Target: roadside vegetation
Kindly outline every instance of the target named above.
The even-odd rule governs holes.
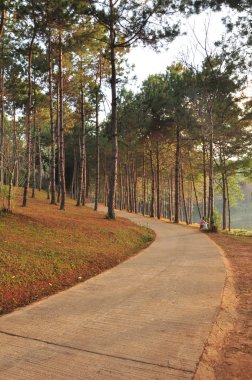
[[[96,275],[103,271],[112,267],[131,256],[149,244],[154,238],[153,233],[146,228],[138,226],[124,219],[113,221],[105,219],[103,213],[96,213],[88,207],[80,209],[75,206],[73,201],[67,200],[67,209],[66,213],[60,213],[57,206],[51,207],[46,200],[46,193],[40,192],[35,200],[30,200],[29,208],[16,207],[15,212],[1,217],[0,222],[0,313],[5,313],[63,289]],[[20,197],[16,201],[20,203]]]

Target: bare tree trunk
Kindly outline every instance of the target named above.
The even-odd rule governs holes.
[[[180,170],[180,128],[177,124],[176,131],[176,148],[175,167],[175,212],[174,221],[175,223],[179,223],[179,213],[180,207],[179,203],[180,197],[180,174],[179,176]]]
[[[75,197],[75,187],[77,167],[77,164],[76,149],[74,144],[74,163],[72,179],[71,184],[71,198],[74,199]]]
[[[207,213],[207,178],[206,161],[206,146],[205,137],[203,137],[203,216],[206,217]],[[200,217],[201,219],[201,214],[199,210]]]
[[[113,23],[114,19],[114,5],[113,0],[109,0],[110,8],[111,21],[110,28],[110,54],[111,76],[111,94],[112,98],[111,123],[112,150],[111,168],[110,179],[110,184],[108,200],[108,212],[107,217],[110,219],[115,219],[115,214],[114,210],[115,206],[115,197],[117,182],[117,173],[118,151],[118,138],[117,115],[117,106],[116,83],[116,69],[115,46],[115,32]]]
[[[64,210],[65,208],[65,198],[66,194],[65,181],[65,159],[64,138],[64,134],[63,113],[63,76],[62,61],[63,57],[62,48],[62,33],[60,30],[59,37],[59,112],[59,116],[60,138],[60,164],[61,186],[61,195],[60,210]]]
[[[192,183],[195,197],[195,199],[198,211],[200,219],[202,217],[199,205],[197,191],[195,183],[195,181],[193,173],[191,161],[190,154],[189,155],[189,161],[191,172]],[[206,195],[204,192],[203,199],[204,199],[203,204],[203,211],[206,210]],[[206,190],[206,186],[205,179],[206,173],[204,170],[204,191]],[[203,164],[204,168],[205,168],[205,163],[204,166]],[[204,214],[203,214],[204,216],[206,215]]]
[[[80,95],[81,101],[81,128],[79,141],[80,151],[80,156],[79,177],[79,182],[77,200],[76,206],[80,206],[82,200],[83,194],[85,191],[84,182],[84,178],[85,152],[85,124],[84,103],[84,92],[82,87],[81,92],[81,97]]]
[[[209,215],[210,225],[210,229],[212,229],[214,221],[213,220],[214,203],[213,184],[213,153],[214,155],[213,146],[213,123],[211,122],[210,142],[209,151]]]
[[[173,169],[171,169],[170,176],[170,186],[169,197],[170,213],[170,221],[173,221],[174,217],[174,209],[173,198],[174,200],[173,195]]]
[[[143,152],[143,166],[142,183],[142,192],[143,204],[142,213],[143,217],[145,215],[146,207],[146,168],[145,153],[145,149]]]
[[[157,165],[156,172],[156,189],[157,199],[156,204],[157,214],[157,218],[160,219],[160,184],[160,171],[159,154],[159,144],[157,141],[156,148],[156,161]]]
[[[16,163],[14,171],[14,182],[15,186],[18,186],[18,181],[19,181],[18,177],[19,177],[18,169],[19,169],[17,164],[18,160],[18,148],[17,139],[16,120],[16,108],[14,103],[13,105],[13,119],[12,117],[13,125],[13,159],[14,163]]]
[[[0,29],[0,40],[2,37],[4,28],[7,16],[7,14],[4,3],[3,1],[1,13]]]
[[[153,154],[151,150],[150,152],[150,158],[151,174],[152,178],[151,187],[151,196],[150,213],[150,217],[154,217],[155,215],[155,175],[153,159]]]
[[[180,166],[181,172],[181,185],[182,195],[184,210],[186,222],[187,226],[189,224],[188,213],[188,211],[186,203],[185,193],[184,188],[184,181],[183,170],[183,166],[181,162],[181,168]]]
[[[4,119],[5,112],[4,101],[5,90],[4,77],[4,68],[2,67],[0,71],[1,89],[1,113],[0,132],[0,186],[4,184],[4,153],[5,145],[4,136],[5,132]],[[2,45],[2,59],[4,59],[3,52],[3,42]]]
[[[34,106],[33,115],[33,152],[32,150],[33,155],[32,164],[32,175],[33,179],[32,190],[32,198],[35,198],[36,180],[36,158],[37,154],[36,149],[37,149],[36,138],[36,113],[35,108]]]
[[[60,153],[60,89],[59,79],[58,77],[57,84],[57,117],[56,124],[57,142],[57,157],[58,175],[58,184],[57,199],[57,203],[61,202],[60,201],[61,189],[61,172]]]
[[[97,211],[98,209],[99,196],[100,180],[100,150],[99,131],[99,97],[97,92],[96,97],[96,109],[95,114],[96,114],[95,118],[96,126],[96,168],[95,189],[95,193],[94,210]]]
[[[31,75],[32,67],[32,58],[34,41],[36,36],[36,29],[34,25],[33,33],[29,49],[28,64],[28,95],[27,116],[27,137],[26,158],[26,168],[25,179],[23,195],[23,206],[24,208],[27,204],[27,195],[29,186],[30,178],[30,172],[31,150],[31,123],[32,101],[32,79]]]
[[[51,203],[52,205],[56,204],[56,172],[55,151],[55,134],[54,115],[53,94],[53,72],[52,51],[51,31],[51,27],[49,30],[48,47],[50,48],[48,49],[49,55],[48,54],[49,66],[49,86],[50,108],[50,116],[51,138],[51,166],[50,170],[51,184]]]

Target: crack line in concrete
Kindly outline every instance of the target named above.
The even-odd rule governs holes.
[[[187,369],[180,368],[161,364],[138,360],[133,358],[129,358],[115,355],[98,352],[93,351],[79,348],[66,345],[63,345],[56,343],[35,338],[28,337],[12,333],[7,332],[0,330],[0,334],[2,334],[13,337],[29,340],[54,346],[61,348],[65,348],[81,352],[84,352],[101,356],[109,357],[122,360],[134,362],[142,364],[157,366],[158,367],[170,369],[183,372],[190,373],[194,373],[194,371]]]

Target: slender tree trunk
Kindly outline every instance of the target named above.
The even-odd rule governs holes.
[[[71,184],[71,198],[74,199],[75,199],[75,186],[76,178],[77,164],[76,149],[74,144],[74,161],[73,172]]]
[[[205,137],[203,137],[203,216],[206,217],[207,213],[207,177],[206,160],[206,146]]]
[[[156,147],[156,160],[157,164],[156,175],[156,187],[157,201],[156,205],[157,213],[157,217],[159,220],[161,216],[160,213],[160,171],[159,148],[159,142],[157,142]]]
[[[212,229],[214,221],[213,220],[214,202],[213,183],[213,157],[214,153],[213,148],[213,123],[211,122],[210,138],[209,155],[209,215],[210,225],[210,229]]]
[[[230,232],[231,228],[231,213],[230,202],[229,189],[227,175],[225,175],[226,184],[227,196],[228,212],[228,229]]]
[[[143,152],[143,166],[142,183],[142,194],[143,202],[142,213],[143,217],[145,215],[146,207],[146,168],[145,153],[145,149]]]
[[[96,163],[95,161],[96,168],[95,189],[95,193],[94,210],[97,211],[98,209],[99,196],[100,180],[100,157],[99,159],[100,154],[100,150],[99,131],[99,100],[98,91],[96,94],[96,108],[95,112],[96,134]]]
[[[181,162],[181,168],[180,166],[181,174],[181,185],[182,195],[184,210],[186,222],[187,226],[189,224],[188,211],[186,203],[186,201],[184,187],[184,183],[183,166]]]
[[[59,112],[59,116],[60,138],[60,164],[61,186],[61,191],[60,210],[64,210],[65,208],[65,198],[66,194],[65,181],[65,159],[64,138],[64,134],[63,113],[63,75],[62,62],[63,58],[62,45],[62,33],[60,30],[59,37]]]
[[[197,191],[195,183],[195,181],[193,173],[191,161],[190,154],[189,155],[189,161],[191,172],[192,185],[193,185],[194,194],[197,207],[200,219],[202,217],[199,205]],[[204,192],[203,199],[204,197],[203,206],[203,213],[206,208],[206,195]],[[206,190],[205,176],[206,174],[205,172],[204,179],[204,190]],[[207,214],[203,214],[204,216]],[[205,169],[205,164],[204,167]]]
[[[155,215],[155,173],[153,159],[153,154],[151,150],[150,152],[150,157],[151,175],[152,179],[151,186],[151,196],[150,213],[150,217],[154,217]]]
[[[111,94],[112,98],[111,121],[111,126],[112,148],[111,170],[110,177],[110,184],[108,200],[108,212],[107,217],[110,219],[115,219],[115,197],[117,182],[117,173],[118,151],[118,138],[117,115],[117,106],[116,83],[116,69],[115,46],[115,32],[113,23],[114,21],[114,5],[112,0],[109,0],[110,8],[111,21],[110,30],[110,54],[111,76]]]
[[[51,31],[51,27],[49,30],[48,46],[48,50],[49,72],[49,87],[50,109],[50,116],[51,138],[51,166],[50,170],[51,184],[51,203],[52,205],[56,204],[56,172],[55,151],[55,134],[54,115],[53,94],[53,72],[52,51]]]
[[[179,211],[180,207],[179,203],[180,199],[180,174],[179,176],[180,170],[180,128],[177,124],[176,131],[176,148],[175,167],[175,212],[174,221],[175,223],[179,223]]]
[[[3,1],[1,13],[0,28],[0,41],[2,38],[3,32],[7,16],[7,14],[4,3]]]
[[[0,71],[1,89],[1,113],[0,132],[0,186],[4,184],[4,158],[5,142],[4,137],[5,133],[4,118],[5,114],[4,99],[5,93],[4,74],[4,68],[2,67]],[[3,42],[2,45],[2,60],[4,59],[3,52]]]
[[[230,232],[231,228],[231,214],[230,201],[229,188],[227,172],[226,167],[226,161],[225,156],[223,161],[224,167],[224,174],[225,180],[226,194],[227,198],[228,214],[228,229]]]
[[[34,106],[33,113],[33,147],[32,154],[33,152],[32,167],[32,176],[33,180],[32,189],[32,198],[35,198],[36,180],[36,156],[37,156],[36,152],[37,148],[36,135],[36,111]]]
[[[16,119],[16,108],[14,103],[13,106],[13,116],[12,120],[13,124],[13,159],[14,163],[16,163],[14,171],[14,182],[15,186],[18,186],[18,164],[17,166],[18,158],[18,153],[17,138]]]
[[[27,197],[30,179],[30,172],[31,150],[31,123],[32,101],[32,75],[31,77],[32,69],[32,61],[33,47],[36,34],[36,30],[34,26],[34,28],[33,33],[29,49],[28,62],[28,95],[27,116],[27,137],[26,158],[26,168],[25,179],[23,195],[23,206],[24,208],[27,204]]]
[[[224,231],[227,227],[226,215],[227,203],[226,186],[226,181],[224,172],[223,171],[221,175],[222,177],[222,198],[223,202],[222,215],[222,227]]]
[[[84,193],[85,193],[84,181],[84,177],[85,173],[84,174],[85,156],[85,124],[84,103],[84,92],[82,87],[81,92],[81,127],[79,143],[80,147],[80,156],[79,177],[79,182],[77,200],[76,206],[80,206],[82,200],[83,194]]]
[[[40,192],[42,188],[43,174],[43,170],[42,153],[41,138],[40,133],[40,129],[38,125],[36,131],[37,135],[38,149],[39,167],[38,182],[38,188]]]
[[[58,179],[58,184],[57,199],[57,203],[61,202],[60,201],[61,189],[61,171],[60,152],[60,89],[59,78],[58,76],[57,85],[57,116],[56,123],[57,143],[57,157]]]
[[[173,181],[174,177],[173,174],[173,170],[171,167],[170,178],[170,190],[169,194],[170,198],[170,221],[174,221],[174,204],[173,199],[174,201],[173,192]]]

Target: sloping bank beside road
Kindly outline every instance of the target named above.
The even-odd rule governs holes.
[[[208,238],[194,230],[121,212],[119,215],[151,228],[158,234],[155,242],[141,253],[116,267],[68,290],[8,315],[0,318],[0,379],[20,379],[35,378],[39,379],[107,379],[133,380],[145,378],[159,380],[192,378],[220,305],[225,278],[225,269],[218,249]]]

